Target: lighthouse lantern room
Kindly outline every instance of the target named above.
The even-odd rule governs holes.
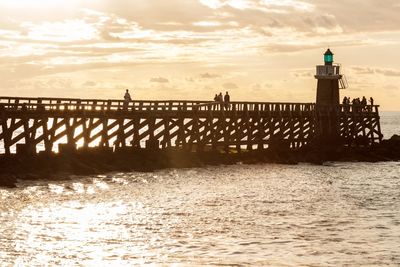
[[[315,77],[318,81],[317,86],[317,92],[316,103],[318,107],[334,107],[339,105],[339,89],[344,89],[347,87],[347,83],[343,74],[341,74],[341,68],[340,64],[334,64],[332,51],[328,48],[324,55],[324,65],[316,65],[316,73]]]

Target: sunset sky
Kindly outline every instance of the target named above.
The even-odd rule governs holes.
[[[316,83],[314,76],[315,65],[323,63],[322,55],[329,46],[335,54],[335,62],[342,64],[350,87],[341,91],[342,95],[353,97],[373,96],[383,110],[400,110],[400,0],[394,0],[167,0],[0,0],[0,95],[96,98],[122,98],[125,88],[129,88],[134,99],[180,99],[211,100],[215,93],[229,91],[233,100],[253,101],[314,102]]]

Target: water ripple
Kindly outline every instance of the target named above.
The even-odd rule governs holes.
[[[388,162],[372,164],[356,163],[333,163],[322,166],[307,165],[289,166],[269,164],[208,167],[201,169],[164,170],[153,173],[115,173],[90,177],[74,177],[71,181],[51,182],[21,183],[17,189],[0,189],[0,265],[33,266],[56,265],[158,265],[197,266],[209,265],[218,266],[285,266],[400,265],[400,205],[399,201],[400,177],[399,163]]]

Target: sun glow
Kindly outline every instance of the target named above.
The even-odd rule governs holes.
[[[89,40],[95,38],[96,34],[96,30],[93,26],[88,24],[82,20],[70,20],[68,21],[51,23],[47,22],[37,25],[25,25],[30,30],[28,36],[33,40],[61,41],[70,41]]]
[[[56,7],[60,8],[62,6],[74,6],[79,4],[79,0],[15,0],[11,1],[7,0],[0,0],[0,7],[19,9],[35,8],[39,9],[51,8]]]
[[[81,0],[0,0],[0,91],[0,95],[77,97],[82,98],[102,97],[115,98],[125,88],[133,88],[137,99],[164,99],[173,96],[180,99],[209,99],[217,88],[234,88],[231,93],[235,100],[308,101],[314,98],[315,79],[290,79],[286,75],[299,69],[310,68],[319,63],[320,53],[330,46],[342,57],[341,63],[351,69],[355,66],[355,71],[349,74],[349,97],[358,96],[357,90],[375,97],[385,110],[399,110],[398,99],[400,95],[400,62],[391,59],[398,54],[398,46],[400,39],[398,5],[380,5],[367,1],[347,1],[344,10],[339,3],[328,1],[290,0],[178,0],[174,1],[156,0],[149,1]],[[357,73],[359,67],[382,70],[378,73]],[[169,83],[151,81],[153,77],[160,77]],[[374,5],[379,6],[379,12],[367,12]],[[293,93],[293,87],[297,91],[302,93]],[[59,82],[55,88],[54,80]]]

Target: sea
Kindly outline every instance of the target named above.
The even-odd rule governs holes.
[[[0,188],[0,266],[276,266],[400,266],[400,162],[328,162],[323,165],[302,164],[296,165],[262,164],[240,164],[181,169],[166,169],[148,173],[136,172],[119,172],[90,176],[77,176],[64,181],[19,182],[17,188],[10,189]],[[381,117],[382,130],[386,138],[400,133],[400,112],[382,112]]]

